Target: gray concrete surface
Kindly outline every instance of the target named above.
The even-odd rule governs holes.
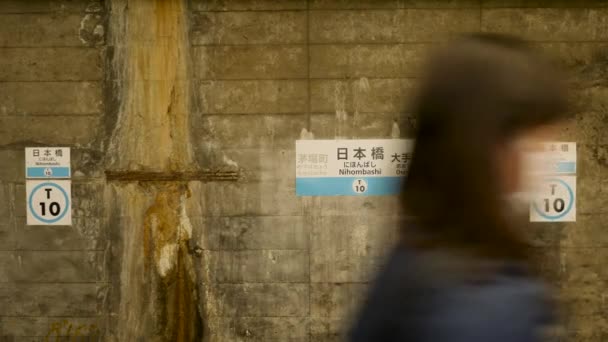
[[[528,225],[532,247],[546,276],[558,290],[562,302],[564,329],[572,342],[608,340],[606,306],[608,239],[605,223],[608,218],[608,82],[608,2],[597,0],[568,1],[474,0],[425,1],[419,0],[191,0],[186,5],[189,41],[184,46],[191,59],[189,74],[177,87],[189,86],[187,113],[189,141],[192,152],[190,167],[240,171],[239,182],[185,182],[190,198],[183,204],[192,227],[192,243],[204,249],[200,257],[185,256],[195,274],[197,308],[204,321],[206,341],[338,341],[401,222],[396,197],[341,198],[297,198],[294,187],[294,148],[304,129],[318,138],[389,138],[398,126],[401,138],[410,136],[415,123],[404,111],[426,49],[456,32],[484,30],[520,34],[551,54],[571,72],[579,108],[576,118],[562,133],[562,138],[579,143],[578,214],[577,223]],[[116,1],[0,0],[0,218],[0,341],[42,341],[60,336],[103,341],[119,341],[121,313],[133,302],[145,303],[150,293],[131,291],[125,284],[125,268],[124,264],[144,255],[125,249],[128,232],[143,232],[145,219],[158,194],[171,194],[172,184],[118,184],[105,180],[104,170],[133,171],[127,161],[147,155],[116,156],[110,147],[125,99],[119,95],[136,88],[115,58],[122,47],[133,48],[134,42],[113,36]],[[25,226],[24,146],[65,145],[72,147],[74,226]],[[155,146],[145,132],[132,125],[127,137]],[[158,313],[172,306],[153,296]],[[152,329],[147,340],[168,340]],[[128,209],[131,216],[121,215],[119,209]],[[180,214],[172,206],[167,215]],[[162,283],[157,274],[152,281]]]

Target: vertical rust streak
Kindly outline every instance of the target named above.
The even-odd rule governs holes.
[[[120,81],[120,105],[117,122],[110,142],[108,168],[109,173],[168,175],[174,174],[187,175],[197,169],[193,162],[189,134],[190,91],[189,68],[190,64],[186,6],[186,0],[112,0],[112,9],[116,8],[113,40],[117,51],[113,63]],[[118,220],[123,247],[120,253],[120,302],[117,310],[118,322],[114,336],[117,341],[195,341],[202,339],[202,325],[198,307],[198,296],[192,258],[188,250],[188,241],[192,235],[192,228],[186,212],[186,203],[191,194],[186,181],[182,178],[164,180],[159,178],[146,183],[111,184],[109,196],[115,207],[112,219]]]
[[[145,244],[146,260],[152,260],[154,267],[146,267],[146,273],[150,279],[158,278],[156,284],[157,297],[150,299],[155,300],[157,320],[157,326],[167,341],[194,341],[200,332],[200,321],[197,311],[197,300],[195,282],[190,271],[192,266],[187,246],[189,235],[184,229],[181,215],[183,202],[188,193],[187,184],[170,183],[166,184],[159,184],[159,191],[154,202],[145,213],[144,231],[150,232],[151,237]]]
[[[113,0],[120,3],[127,2],[122,27],[116,30],[122,34],[113,37],[117,51],[114,63],[123,84],[118,119],[109,147],[110,157],[110,170],[130,170],[163,171],[188,169],[192,167],[192,153],[189,139],[190,79],[189,67],[190,62],[185,0]]]

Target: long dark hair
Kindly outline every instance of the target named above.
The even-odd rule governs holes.
[[[526,259],[526,241],[512,226],[501,208],[503,200],[495,153],[497,147],[513,138],[520,132],[558,121],[569,113],[567,99],[562,81],[549,62],[536,53],[526,42],[512,36],[479,33],[463,36],[439,48],[432,56],[414,102],[413,113],[417,115],[417,134],[414,153],[402,198],[405,211],[414,218],[416,224],[424,234],[416,235],[404,230],[404,241],[420,248],[455,248],[473,253],[479,256],[512,259]]]

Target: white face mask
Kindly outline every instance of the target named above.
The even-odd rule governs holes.
[[[518,171],[519,187],[516,191],[506,194],[505,199],[507,209],[510,214],[519,216],[529,214],[530,206],[537,197],[538,192],[537,187],[540,182],[540,175],[546,174],[552,167],[546,160],[546,155],[537,149],[527,147],[516,147],[520,156],[520,167]]]
[[[515,215],[528,215],[532,202],[536,200],[540,193],[539,187],[542,182],[543,175],[549,174],[553,168],[550,157],[544,150],[543,142],[553,140],[557,134],[562,128],[561,124],[543,126],[533,130],[525,132],[512,141],[510,153],[514,153],[518,163],[517,178],[516,188],[504,196],[508,213]]]

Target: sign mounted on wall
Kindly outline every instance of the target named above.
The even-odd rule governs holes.
[[[414,140],[398,139],[371,139],[367,140],[296,140],[296,195],[301,196],[350,196],[373,195],[391,195],[400,193],[402,180],[407,173],[412,156]]]
[[[26,199],[27,217],[27,225],[71,225],[71,186],[70,147],[27,147],[25,151]]]
[[[541,166],[538,167],[537,181],[535,185],[534,199],[531,204],[530,213],[530,222],[571,222],[576,221],[576,143],[568,142],[548,142],[543,144],[543,151],[536,154],[536,164]]]
[[[70,148],[66,147],[33,147],[31,148],[26,148],[25,155],[26,178],[70,178],[71,174],[70,161]]]
[[[26,184],[27,204],[27,225],[71,225],[71,180],[28,180]]]

